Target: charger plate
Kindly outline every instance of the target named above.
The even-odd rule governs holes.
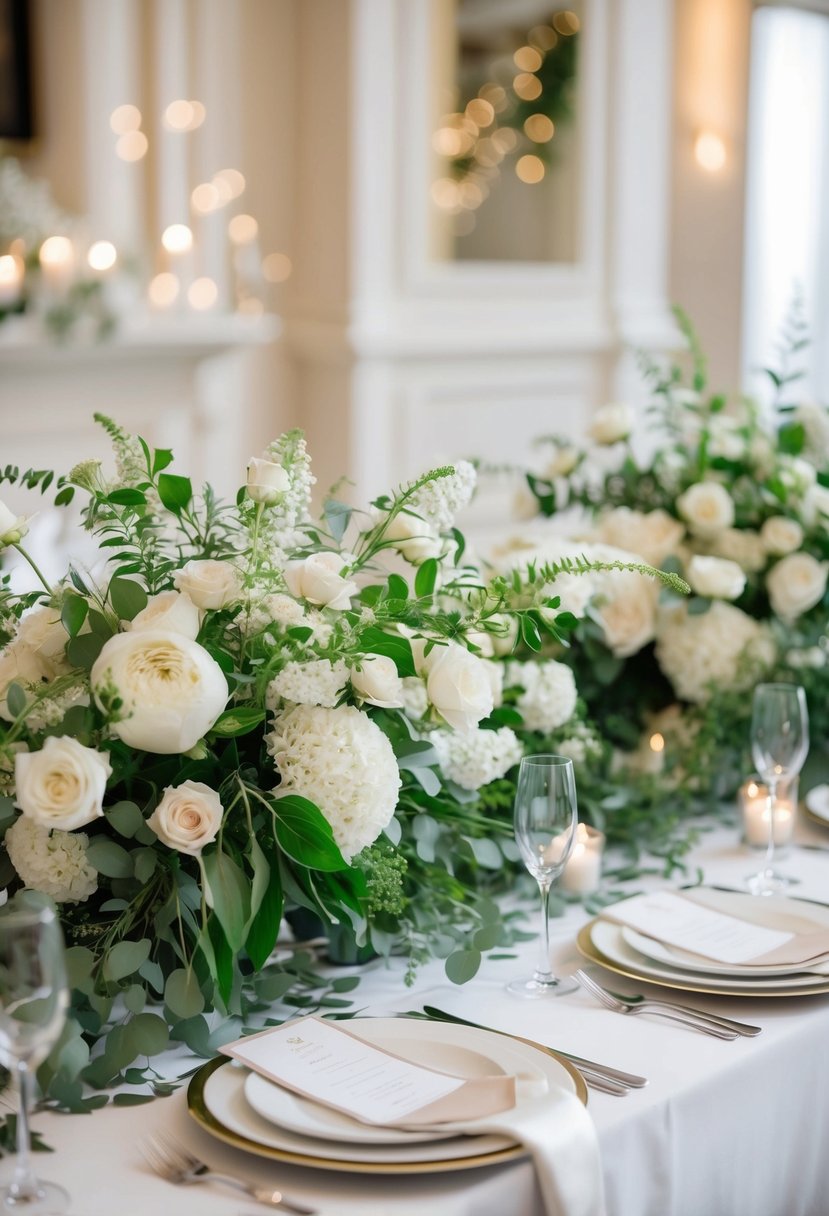
[[[207,1132],[226,1143],[265,1158],[318,1169],[368,1174],[415,1174],[465,1170],[516,1160],[525,1155],[525,1148],[500,1136],[463,1136],[406,1146],[348,1146],[294,1134],[263,1119],[246,1101],[244,1089],[248,1071],[221,1056],[202,1067],[190,1080],[187,1093],[188,1112]],[[586,1105],[587,1093],[583,1079],[572,1064],[548,1048],[487,1031],[441,1023],[395,1019],[355,1019],[349,1022],[349,1031],[372,1027],[365,1036],[387,1034],[425,1035],[487,1054],[488,1049],[496,1060],[506,1043],[514,1052],[527,1052],[528,1063],[547,1077],[548,1083],[568,1090]]]
[[[829,828],[829,785],[824,784],[814,787],[805,795],[801,809],[805,811],[807,817],[824,828]]]

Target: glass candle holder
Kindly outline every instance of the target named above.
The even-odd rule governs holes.
[[[770,819],[768,787],[757,777],[753,775],[740,788],[738,798],[742,820],[744,842],[751,848],[764,849],[768,847]],[[798,776],[780,782],[774,818],[774,844],[779,848],[784,848],[791,843],[795,826],[798,796]]]
[[[601,831],[587,824],[578,823],[574,844],[559,881],[559,889],[575,894],[590,894],[599,888],[601,881],[602,859],[605,841],[605,836]]]

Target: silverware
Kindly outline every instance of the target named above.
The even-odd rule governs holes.
[[[714,1023],[743,1037],[755,1037],[762,1032],[762,1028],[717,1014],[715,1014],[676,1002],[669,1002],[655,1001],[640,994],[622,994],[606,989],[614,998],[632,1006],[641,1005],[644,1001],[653,1004],[661,1004],[694,1017]]]
[[[738,1036],[737,1032],[708,1019],[707,1015],[699,1014],[665,1002],[643,999],[629,1003],[627,999],[621,999],[603,988],[583,971],[578,970],[573,974],[581,986],[607,1008],[625,1014],[652,1013],[714,1037],[726,1040],[735,1040]]]
[[[218,1182],[241,1191],[260,1203],[266,1204],[275,1210],[299,1216],[315,1216],[315,1210],[285,1198],[281,1191],[270,1187],[260,1187],[231,1175],[212,1170],[170,1136],[154,1133],[141,1143],[141,1150],[150,1167],[161,1177],[174,1184],[189,1184]]]
[[[500,1030],[454,1015],[430,1005],[424,1005],[424,1013],[432,1019],[465,1025],[515,1038],[536,1047],[555,1052],[575,1065],[584,1076],[587,1084],[599,1089],[599,1084],[592,1085],[592,1079],[598,1082],[622,1087],[623,1091],[632,1088],[642,1088],[648,1084],[647,1078],[633,1074],[566,1052],[545,1044]]]

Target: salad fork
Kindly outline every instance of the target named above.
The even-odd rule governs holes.
[[[723,1040],[735,1040],[738,1036],[738,1032],[720,1023],[708,1019],[706,1015],[693,1012],[665,1002],[647,999],[638,1000],[631,1004],[606,990],[583,971],[578,969],[574,974],[580,985],[606,1007],[614,1011],[626,1014],[651,1013]]]
[[[260,1203],[266,1204],[275,1210],[298,1216],[315,1216],[315,1210],[285,1198],[280,1190],[265,1186],[261,1187],[233,1176],[212,1170],[203,1162],[171,1137],[153,1133],[142,1142],[141,1150],[150,1167],[161,1177],[174,1184],[188,1184],[218,1182],[241,1191]]]

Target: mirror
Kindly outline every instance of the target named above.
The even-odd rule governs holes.
[[[431,199],[435,255],[447,260],[573,263],[579,254],[580,160],[581,115],[579,69],[583,3],[565,9],[543,0],[444,0],[435,6],[439,100],[433,126]]]

